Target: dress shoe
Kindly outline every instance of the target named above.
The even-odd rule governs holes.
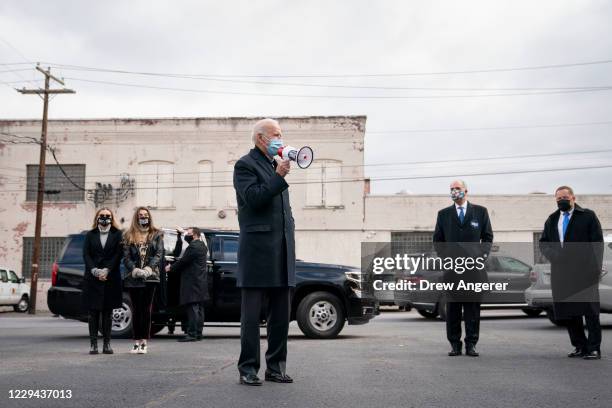
[[[179,342],[193,342],[198,340],[197,337],[195,337],[187,335],[187,336],[184,337],[177,340]]]
[[[448,354],[448,356],[458,356],[462,354],[462,349],[460,345],[454,345],[453,344],[452,349]]]
[[[289,376],[286,374],[277,373],[266,371],[265,376],[265,380],[268,381],[280,383],[293,383],[293,379]]]
[[[239,379],[239,383],[244,385],[255,386],[261,386],[262,384],[261,380],[254,374],[249,374],[245,375],[241,375]]]
[[[590,351],[592,352],[585,353],[583,357],[583,359],[588,360],[596,360],[601,359],[601,353],[598,351]]]
[[[90,349],[89,354],[98,354],[98,347],[97,340],[91,340],[90,343]]]
[[[479,355],[479,354],[476,350],[474,345],[466,345],[466,355],[469,356],[474,357],[478,357]]]
[[[202,334],[198,334],[196,337],[197,341],[199,341],[203,340],[203,336]]]
[[[586,354],[579,348],[575,348],[572,352],[568,353],[567,357],[572,358],[582,357]]]
[[[114,354],[114,352],[110,345],[110,342],[106,341],[103,344],[103,354]]]

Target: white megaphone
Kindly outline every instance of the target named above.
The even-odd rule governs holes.
[[[313,161],[313,150],[309,146],[305,146],[299,149],[291,146],[284,146],[278,149],[278,154],[282,159],[296,161],[299,167],[304,169],[309,167]]]

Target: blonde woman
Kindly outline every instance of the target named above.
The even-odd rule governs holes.
[[[139,207],[134,213],[130,227],[125,233],[123,241],[124,249],[124,263],[127,273],[123,284],[128,290],[131,299],[133,315],[132,322],[134,344],[130,353],[139,354],[144,354],[148,353],[147,341],[150,337],[152,304],[156,289],[160,282],[160,265],[163,255],[163,236],[162,231],[155,227],[150,211],[145,207]]]
[[[112,323],[111,315],[113,309],[121,307],[122,303],[122,285],[120,271],[120,262],[123,255],[122,244],[122,234],[116,222],[113,212],[107,208],[101,208],[95,214],[91,230],[86,235],[83,248],[83,256],[85,265],[84,282],[82,296],[83,305],[89,312],[90,354],[98,354],[97,340],[100,321],[102,322],[103,354],[113,354],[110,342]]]

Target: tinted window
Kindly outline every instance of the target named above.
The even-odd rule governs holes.
[[[223,249],[224,261],[230,261],[237,262],[238,240],[229,238],[224,238],[223,243]]]
[[[14,283],[18,283],[19,281],[18,277],[17,276],[14,271],[9,271],[9,277],[10,281]]]
[[[516,259],[507,257],[499,257],[498,260],[500,264],[502,270],[506,271],[523,273],[527,273],[531,269],[527,265]]]
[[[83,263],[83,253],[84,235],[76,235],[68,237],[65,246],[64,250],[60,258],[61,262],[66,263]]]
[[[7,271],[3,270],[0,270],[0,280],[4,282],[8,282]]]

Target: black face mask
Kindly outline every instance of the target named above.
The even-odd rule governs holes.
[[[184,238],[185,242],[189,243],[188,244],[192,242],[194,239],[193,235],[185,235]]]
[[[110,216],[105,216],[103,215],[98,217],[98,225],[105,227],[111,224],[112,220]]]
[[[562,199],[563,200],[558,200],[557,203],[559,210],[563,211],[564,212],[568,211],[571,209],[571,205],[570,200]]]

